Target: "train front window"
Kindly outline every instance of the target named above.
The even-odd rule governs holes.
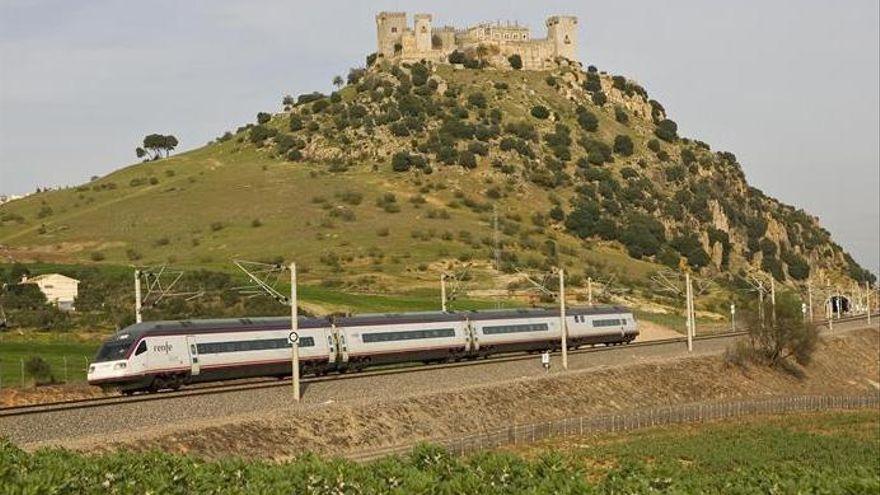
[[[127,351],[131,344],[130,340],[121,342],[118,341],[114,342],[108,342],[102,345],[97,354],[93,362],[100,362],[120,360],[125,358]]]

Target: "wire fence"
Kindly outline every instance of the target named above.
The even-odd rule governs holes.
[[[54,355],[37,354],[25,356],[0,356],[0,391],[4,388],[24,388],[39,384],[72,383],[85,381],[88,367],[91,357],[86,355]]]
[[[477,434],[451,438],[438,438],[421,441],[442,446],[452,453],[458,455],[511,445],[525,444],[554,437],[571,436],[582,436],[677,424],[702,423],[753,415],[861,409],[880,405],[880,394],[849,396],[791,396],[723,402],[709,402],[648,408],[636,411],[577,417],[494,429]],[[366,451],[354,452],[344,456],[353,460],[365,461],[391,455],[408,453],[417,443],[411,443]]]

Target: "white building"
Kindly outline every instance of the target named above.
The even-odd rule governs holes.
[[[33,278],[23,277],[21,283],[24,284],[35,284],[46,297],[48,302],[57,306],[60,310],[71,311],[75,310],[74,303],[78,293],[78,285],[80,281],[64,275],[56,273],[37,275]]]

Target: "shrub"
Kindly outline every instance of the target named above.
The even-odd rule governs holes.
[[[686,258],[690,267],[698,269],[708,265],[711,261],[708,255],[697,238],[691,235],[676,237],[670,244],[674,248]]]
[[[626,111],[623,107],[618,105],[619,106],[615,106],[615,120],[622,124],[626,124],[630,121]]]
[[[756,308],[745,311],[749,337],[747,347],[753,360],[775,367],[786,367],[792,364],[791,359],[803,366],[808,365],[818,344],[819,328],[804,319],[801,310],[801,302],[793,293],[782,291],[777,293],[775,309],[766,299],[761,312]],[[775,316],[759,318],[761,313]]]
[[[210,223],[210,230],[214,232],[216,232],[221,230],[225,227],[223,223],[218,221],[217,221]]]
[[[256,218],[252,220],[251,225],[254,228],[258,228],[262,226],[263,225],[262,221],[258,218]]]
[[[599,91],[594,93],[591,98],[593,103],[601,108],[607,101],[607,97],[604,92]]]
[[[597,117],[592,113],[585,109],[578,112],[577,119],[578,123],[580,127],[589,132],[594,132],[598,129],[599,121]]]
[[[669,119],[664,119],[657,124],[657,128],[655,130],[655,135],[661,139],[665,141],[670,142],[674,141],[678,138],[677,133],[677,124],[673,121]]]
[[[508,61],[513,69],[518,70],[522,69],[523,65],[521,57],[519,54],[514,54],[508,57]]]
[[[376,206],[381,208],[387,212],[391,213],[395,213],[400,211],[400,207],[397,203],[397,199],[395,194],[389,192],[380,196],[376,201]]]
[[[269,113],[263,112],[259,112],[257,115],[257,123],[260,125],[265,124],[271,121],[272,115]]]
[[[378,229],[377,228],[376,235],[379,237],[387,237],[390,233],[390,229],[387,227],[382,227]]]
[[[361,204],[363,197],[362,193],[348,190],[343,192],[338,195],[341,200],[345,203],[354,206]]]
[[[414,154],[404,151],[396,152],[392,157],[392,169],[397,172],[404,172],[409,170],[414,167],[420,169],[427,170],[428,166],[427,162],[422,155]]]
[[[459,165],[469,169],[473,169],[477,167],[476,155],[472,151],[467,150],[459,153],[459,157],[458,161]]]
[[[24,367],[26,374],[34,379],[35,384],[40,385],[54,383],[54,378],[51,372],[51,367],[48,362],[40,357],[35,356],[29,358],[25,363]]]
[[[546,119],[550,116],[550,112],[545,106],[541,105],[533,106],[530,113],[534,117],[541,120]]]
[[[525,121],[521,121],[519,122],[512,122],[507,124],[504,128],[506,133],[511,134],[524,140],[531,141],[538,141],[538,133],[533,125]]]
[[[291,131],[297,131],[302,129],[305,125],[302,118],[298,115],[295,114],[290,116],[290,121],[287,123]]]
[[[485,95],[479,91],[468,96],[468,103],[472,106],[476,108],[485,109],[487,105],[487,100]]]
[[[98,262],[102,261],[105,259],[105,255],[103,253],[99,252],[95,251],[97,252],[92,252],[90,255],[90,259],[93,261]]]
[[[617,153],[623,156],[628,156],[632,155],[634,147],[632,139],[626,135],[616,135],[613,148],[615,153]]]

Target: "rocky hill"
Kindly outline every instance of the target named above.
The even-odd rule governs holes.
[[[713,151],[708,144],[679,136],[665,109],[636,82],[562,60],[549,71],[496,70],[469,59],[460,64],[389,64],[370,56],[368,69],[351,71],[346,85],[329,95],[317,93],[285,98],[283,111],[258,114],[257,122],[227,133],[205,147],[168,158],[133,165],[76,188],[43,192],[0,206],[0,242],[9,258],[60,261],[148,263],[159,262],[206,267],[228,266],[229,259],[298,259],[308,280],[367,291],[396,291],[435,284],[437,273],[451,265],[472,264],[479,286],[502,289],[512,280],[497,273],[564,264],[577,286],[586,276],[613,278],[620,285],[647,288],[650,274],[661,267],[686,268],[723,280],[751,266],[789,284],[815,277],[861,280],[871,278],[808,213],[780,202],[749,186],[734,153]]]

